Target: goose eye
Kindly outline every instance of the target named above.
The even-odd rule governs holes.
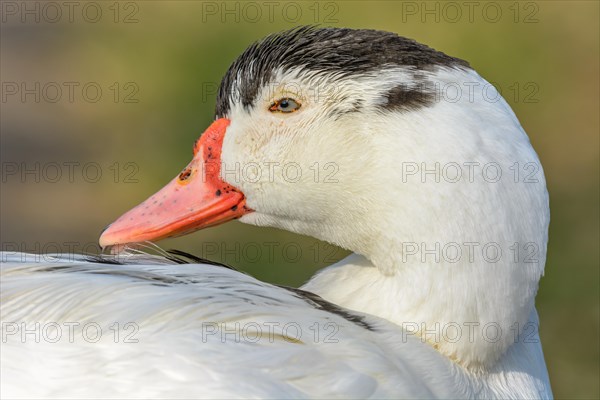
[[[269,111],[273,112],[277,112],[290,113],[298,110],[302,106],[298,102],[291,98],[283,98],[276,101],[269,107]]]

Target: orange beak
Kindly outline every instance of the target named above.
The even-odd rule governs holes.
[[[230,121],[223,118],[213,122],[195,144],[193,159],[183,171],[162,189],[139,205],[124,214],[102,232],[99,242],[101,247],[147,241],[154,241],[169,237],[184,235],[200,229],[220,224],[239,217],[252,211],[245,206],[245,197],[243,193],[220,179],[221,157],[221,149],[224,136]]]

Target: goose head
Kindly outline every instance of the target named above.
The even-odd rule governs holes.
[[[327,299],[347,307],[375,314],[402,325],[409,322],[414,331],[449,357],[466,366],[490,366],[511,346],[530,314],[545,260],[549,216],[547,191],[539,160],[512,110],[491,85],[463,61],[392,33],[378,31],[306,27],[272,35],[250,46],[229,68],[219,88],[215,121],[195,144],[193,161],[163,189],[110,225],[99,238],[102,246],[152,240],[179,235],[234,219],[253,225],[275,227],[325,240],[362,256],[359,265],[328,269],[316,277],[312,288]],[[437,324],[463,327],[461,337],[435,335],[434,341],[426,334]]]

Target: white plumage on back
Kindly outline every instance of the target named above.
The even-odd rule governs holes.
[[[353,312],[367,327],[320,308],[309,300],[289,290],[264,283],[244,274],[218,266],[202,264],[166,265],[158,256],[152,264],[124,265],[99,264],[82,259],[44,257],[44,262],[23,262],[37,256],[3,253],[2,286],[2,398],[48,397],[53,398],[249,398],[339,397],[344,398],[454,398],[492,395],[489,386],[504,383],[507,391],[519,377],[517,372],[499,375],[491,382],[477,382],[477,377],[468,373],[414,336],[403,333],[399,327],[382,319]],[[129,262],[148,262],[149,258],[131,256]],[[535,377],[523,377],[529,384],[536,383]],[[536,397],[536,393],[520,392],[521,396]],[[545,383],[540,375],[537,385],[542,389]],[[13,322],[19,325],[13,334]]]

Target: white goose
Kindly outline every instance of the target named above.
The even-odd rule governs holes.
[[[57,256],[41,260],[35,255],[2,253],[2,397],[277,398],[431,398],[552,398],[552,394],[538,334],[534,299],[545,262],[549,214],[547,190],[537,155],[511,109],[467,63],[388,32],[329,28],[301,28],[270,36],[248,48],[231,66],[222,82],[217,101],[216,120],[197,141],[191,164],[162,190],[114,222],[100,237],[102,247],[153,240],[185,233],[237,218],[243,223],[280,228],[322,239],[355,252],[317,274],[299,290],[274,286],[222,266],[196,263],[175,265],[174,258],[120,253],[116,259]],[[462,88],[462,96],[444,96],[443,88]]]

